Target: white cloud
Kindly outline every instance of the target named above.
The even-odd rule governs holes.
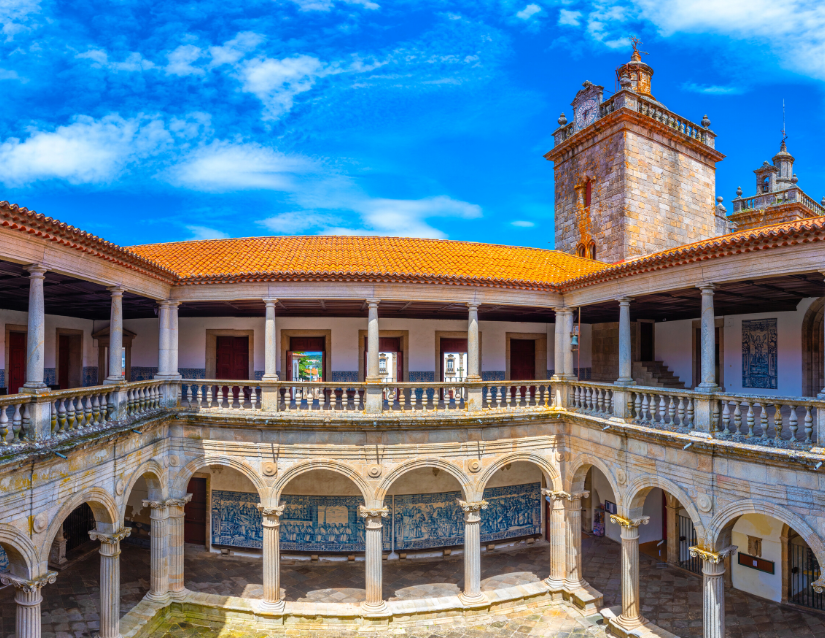
[[[334,5],[334,0],[291,0],[294,4],[298,5],[301,11],[330,11]],[[378,10],[380,6],[370,0],[339,0],[344,4],[361,6],[370,10]]]
[[[171,75],[181,76],[198,75],[205,75],[204,69],[192,65],[204,54],[203,50],[196,46],[192,45],[181,45],[167,55],[168,63],[166,67],[166,72]]]
[[[257,223],[267,229],[277,234],[298,234],[305,233],[307,229],[327,228],[341,223],[341,218],[336,216],[320,213],[310,210],[304,211],[296,211],[286,212],[258,221]]]
[[[186,227],[192,234],[188,239],[195,240],[222,239],[228,238],[229,235],[219,230],[208,227],[196,225],[186,225]]]
[[[522,228],[531,228],[536,226],[535,222],[522,220],[511,221],[510,223],[512,226]]]
[[[31,129],[26,139],[8,138],[0,144],[0,163],[4,167],[0,180],[7,185],[23,185],[42,180],[59,179],[74,184],[101,184],[113,181],[130,162],[158,152],[172,143],[172,137],[161,120],[144,116],[126,119],[114,114],[96,120],[86,116],[78,116],[71,124],[51,130]]]
[[[209,47],[209,53],[212,58],[211,67],[221,66],[225,64],[234,65],[242,58],[253,51],[265,40],[264,36],[250,31],[238,33],[234,38],[226,42],[221,46]]]
[[[101,49],[92,49],[76,56],[79,59],[87,59],[92,61],[93,65],[98,68],[105,68],[115,72],[128,72],[143,71],[153,69],[156,65],[150,61],[143,58],[141,54],[137,52],[130,52],[122,62],[110,62],[107,52]]]
[[[241,70],[243,89],[256,95],[266,106],[268,117],[275,119],[292,109],[294,96],[311,89],[317,79],[324,74],[324,66],[319,59],[306,55],[298,55],[282,59],[257,58],[246,63]]]
[[[697,93],[713,95],[738,95],[744,93],[745,89],[741,87],[733,86],[703,85],[694,83],[683,83],[682,88],[687,91]]]
[[[527,5],[524,9],[516,13],[516,17],[523,20],[527,20],[542,10],[541,7],[532,3]]]
[[[573,10],[561,9],[559,16],[558,24],[565,26],[580,26],[581,22],[582,12]]]
[[[32,28],[35,15],[40,13],[40,4],[39,0],[2,0],[0,3],[0,24],[7,40],[12,40],[15,35],[28,30]]]

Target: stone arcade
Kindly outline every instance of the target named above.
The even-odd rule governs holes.
[[[639,568],[645,551],[664,551],[661,560],[702,577],[704,636],[725,636],[725,595],[733,588],[774,601],[822,610],[825,521],[825,357],[823,353],[825,218],[806,214],[792,221],[730,233],[723,206],[715,204],[715,163],[722,160],[706,117],[699,126],[669,111],[651,96],[652,69],[635,57],[619,71],[621,88],[609,101],[589,82],[576,98],[573,124],[563,118],[548,158],[556,163],[557,251],[427,240],[359,237],[272,237],[171,243],[123,248],[13,204],[0,204],[0,311],[4,396],[0,396],[0,580],[14,589],[17,637],[40,637],[43,592],[61,582],[95,542],[100,555],[99,633],[104,638],[147,636],[171,619],[182,617],[241,625],[376,629],[570,603],[588,617],[600,612],[615,635],[675,635],[645,618]],[[260,558],[260,596],[228,596],[197,589],[186,573],[185,550],[214,558],[233,552]],[[326,561],[364,562],[359,602],[296,599],[282,582],[299,559],[308,571]],[[386,590],[386,567],[453,553],[463,560],[463,577],[438,596],[403,598]],[[584,575],[582,535],[604,535],[621,544],[621,602],[611,608]],[[502,587],[484,584],[482,565],[497,548],[524,542],[546,553],[542,576]],[[135,543],[149,549],[148,593],[134,608],[121,615],[121,551],[137,551]]]

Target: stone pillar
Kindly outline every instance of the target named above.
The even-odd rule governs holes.
[[[487,599],[481,591],[480,584],[480,524],[481,516],[480,512],[488,507],[488,501],[468,502],[458,499],[458,503],[464,513],[465,529],[464,556],[464,591],[458,596],[466,606],[474,606],[486,603]]]
[[[666,515],[667,537],[666,541],[667,559],[667,563],[674,566],[678,566],[680,562],[679,539],[678,513],[680,505],[677,499],[668,493],[665,493],[666,499]]]
[[[713,300],[714,284],[704,284],[699,287],[701,291],[701,381],[695,390],[706,392],[712,392],[718,390],[715,368],[716,363],[715,352],[715,318]]]
[[[388,508],[368,508],[364,506],[359,506],[358,511],[359,516],[365,519],[365,557],[366,579],[366,599],[361,606],[368,615],[386,615],[388,611],[382,595],[382,519],[387,517],[389,513]]]
[[[380,384],[381,380],[379,373],[379,352],[380,348],[378,311],[379,299],[368,299],[368,337],[367,368],[365,372],[365,380],[368,385],[366,391],[366,401],[365,412],[374,414],[382,412],[383,406],[383,390]]]
[[[618,300],[620,306],[619,329],[619,377],[614,384],[626,386],[634,384],[632,373],[631,340],[630,311],[631,298],[622,298]]]
[[[562,379],[564,368],[564,346],[563,335],[565,323],[564,316],[564,308],[554,308],[555,313],[554,334],[554,369],[553,380]]]
[[[469,310],[468,317],[468,333],[467,382],[472,383],[480,384],[482,380],[481,373],[480,341],[478,319],[478,310],[479,304],[471,303],[467,305]],[[479,385],[475,387],[469,387],[467,391],[467,407],[468,411],[477,411],[483,409],[483,394],[482,387]]]
[[[646,622],[641,613],[641,607],[639,597],[639,526],[649,522],[649,517],[646,516],[634,519],[627,519],[614,514],[610,516],[611,521],[621,526],[622,552],[621,577],[622,591],[622,612],[620,616],[609,621],[615,623],[626,633],[640,626]]]
[[[172,377],[171,366],[172,333],[171,316],[171,303],[168,301],[161,301],[158,305],[159,339],[158,364],[158,370],[155,378],[165,379]]]
[[[62,524],[57,532],[50,551],[48,562],[54,565],[62,565],[67,562],[66,551],[68,537],[65,533]]]
[[[56,581],[57,573],[53,571],[48,571],[43,575],[32,580],[19,577],[9,573],[0,573],[0,584],[7,586],[11,585],[15,588],[16,616],[16,627],[15,634],[16,638],[41,638],[41,610],[42,596],[41,591],[42,587],[48,584],[52,584]]]
[[[123,349],[122,345],[123,339],[123,325],[122,304],[124,289],[119,286],[109,288],[112,297],[111,306],[109,332],[109,347],[108,360],[109,374],[103,382],[105,384],[119,384],[124,382],[124,374],[122,357]]]
[[[99,634],[100,638],[120,638],[119,624],[120,616],[120,567],[119,563],[120,549],[120,541],[130,535],[132,528],[124,528],[114,533],[105,533],[94,530],[89,532],[91,540],[100,540],[100,625]]]
[[[151,508],[151,514],[150,547],[151,551],[150,564],[150,591],[146,594],[147,598],[158,601],[165,602],[169,600],[169,570],[166,547],[167,543],[167,523],[168,513],[166,501],[142,500],[143,507]]]
[[[703,561],[703,638],[725,638],[725,588],[724,583],[725,559],[737,550],[737,546],[730,546],[718,552],[714,552],[695,547],[689,547],[691,557],[700,557]]]
[[[283,613],[285,604],[280,596],[279,547],[279,531],[280,523],[279,518],[285,510],[283,506],[268,508],[259,503],[257,507],[262,514],[263,536],[262,544],[263,550],[263,599],[259,605],[262,611],[273,613]]]
[[[574,326],[574,311],[570,308],[566,308],[564,315],[564,329],[562,337],[563,341],[563,353],[564,357],[563,361],[564,377],[568,380],[576,380],[577,378],[574,369],[574,354],[572,350],[572,334]]]
[[[177,379],[181,378],[179,371],[179,308],[180,302],[170,302],[170,309],[170,373],[173,378]]]
[[[566,546],[567,536],[567,529],[565,511],[565,501],[569,496],[568,492],[554,490],[547,488],[542,488],[542,494],[551,505],[551,513],[547,522],[550,532],[550,575],[545,581],[552,592],[556,593],[564,591],[567,572],[567,550]]]
[[[265,367],[263,380],[268,381],[278,381],[277,368],[277,343],[276,320],[276,298],[264,298],[265,308]]]
[[[183,498],[173,499],[167,499],[166,503],[168,514],[166,525],[167,530],[166,537],[166,549],[169,577],[169,591],[172,599],[178,600],[185,596],[187,592],[184,585],[184,514],[185,505],[192,499],[192,494],[186,494]]]
[[[44,293],[44,281],[46,270],[42,265],[34,264],[27,267],[30,274],[28,316],[26,379],[23,389],[32,391],[43,390],[47,388],[44,379],[45,347],[45,316]],[[8,391],[12,394],[18,392],[18,388],[12,388]]]
[[[583,575],[581,552],[581,499],[589,496],[589,491],[571,493],[567,496],[566,537],[565,545],[567,561],[565,586],[568,591],[573,591],[585,588],[588,584]]]

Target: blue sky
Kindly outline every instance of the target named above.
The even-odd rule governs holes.
[[[788,143],[802,187],[818,201],[825,193],[825,157],[822,152],[825,111],[825,3],[805,0],[597,0],[592,2],[527,0],[279,0],[144,2],[128,0],[1,0],[0,83],[5,98],[0,119],[0,197],[77,226],[122,245],[186,239],[271,234],[367,234],[435,237],[545,247],[553,247],[553,165],[543,159],[562,110],[570,117],[570,101],[585,79],[614,88],[614,68],[629,58],[628,36],[638,35],[654,69],[653,94],[678,114],[698,122],[707,112],[718,135],[717,148],[728,156],[718,167],[717,190],[728,205],[738,185],[753,194],[753,170],[776,152],[781,137],[783,97],[787,106]]]

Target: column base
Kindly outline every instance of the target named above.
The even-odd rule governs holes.
[[[153,377],[154,380],[178,380],[182,379],[182,375],[178,373],[172,374],[155,374]]]
[[[266,375],[266,374],[262,376],[262,381],[270,381],[275,382],[279,381],[279,378],[277,374],[271,375]]]
[[[360,606],[363,611],[365,616],[372,617],[389,617],[391,614],[385,601],[381,601],[378,603],[372,603],[362,602]]]
[[[618,378],[614,383],[615,386],[633,386],[637,385],[636,381],[631,378]]]
[[[461,601],[465,608],[479,608],[488,606],[490,604],[488,599],[482,592],[474,595],[468,595],[463,592],[458,595],[459,600]]]
[[[170,599],[174,601],[180,601],[184,599],[191,593],[189,589],[184,588],[179,591],[170,591],[169,594]]]
[[[565,581],[548,577],[543,581],[548,587],[551,593],[557,593],[565,591]]]
[[[125,377],[119,377],[111,378],[113,377],[108,377],[102,381],[102,385],[117,385],[125,383]]]
[[[584,582],[576,586],[568,586],[566,593],[566,597],[579,609],[588,613],[594,613],[603,607],[603,594]]]
[[[169,593],[159,594],[149,591],[144,597],[145,599],[155,603],[163,604],[167,604],[171,601],[171,597]]]
[[[716,384],[700,384],[695,388],[695,392],[712,393],[720,391],[720,387]]]
[[[261,601],[256,601],[255,606],[259,612],[274,615],[283,615],[285,608],[285,600],[280,600],[276,602],[260,600]]]
[[[640,616],[634,619],[627,619],[620,616],[608,618],[608,624],[612,631],[621,638],[640,636],[639,628],[646,624],[647,620]]]
[[[25,383],[20,389],[22,394],[41,394],[49,392],[50,388],[44,383],[33,384]]]

